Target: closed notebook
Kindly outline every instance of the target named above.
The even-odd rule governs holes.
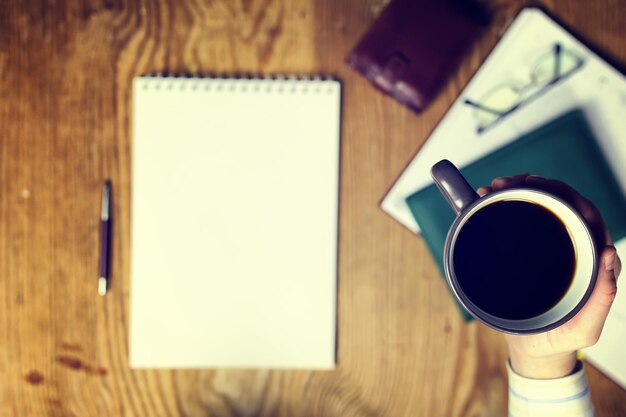
[[[133,111],[130,329],[130,366],[134,368],[189,368],[208,367],[329,369],[335,366],[340,114],[340,83],[332,80],[312,79],[215,79],[143,77],[133,80]]]
[[[526,173],[562,180],[570,185],[597,206],[606,222],[613,238],[616,241],[626,236],[626,200],[616,180],[595,140],[582,111],[576,110],[563,115],[508,145],[461,169],[464,176],[474,188],[490,184],[492,179],[498,177]],[[443,277],[443,250],[448,229],[453,223],[455,215],[434,184],[409,196],[406,201],[413,215],[420,226],[424,238],[433,257],[437,263]],[[464,316],[469,319],[469,314],[463,310]]]

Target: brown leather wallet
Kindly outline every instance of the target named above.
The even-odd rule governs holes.
[[[481,7],[469,0],[393,0],[382,12],[347,57],[347,64],[371,81],[376,87],[405,104],[418,113],[426,108],[458,65],[463,56],[489,20],[486,12]]]

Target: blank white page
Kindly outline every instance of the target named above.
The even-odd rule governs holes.
[[[143,77],[133,80],[132,206],[131,224],[130,366],[134,368],[179,368],[216,367],[329,369],[335,365],[340,109],[340,82],[329,80],[245,80]]]

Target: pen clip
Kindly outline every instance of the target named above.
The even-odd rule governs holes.
[[[109,180],[105,181],[102,195],[101,216],[101,220],[109,220],[110,212],[110,191],[111,185]]]

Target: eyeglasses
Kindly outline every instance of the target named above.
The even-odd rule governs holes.
[[[477,133],[482,133],[524,105],[534,100],[560,81],[572,75],[583,66],[584,60],[572,52],[563,48],[558,42],[553,46],[551,51],[540,57],[534,64],[530,73],[530,82],[525,84],[517,82],[508,82],[500,85],[490,90],[478,101],[467,99],[463,103],[473,108],[473,113],[477,123]]]

